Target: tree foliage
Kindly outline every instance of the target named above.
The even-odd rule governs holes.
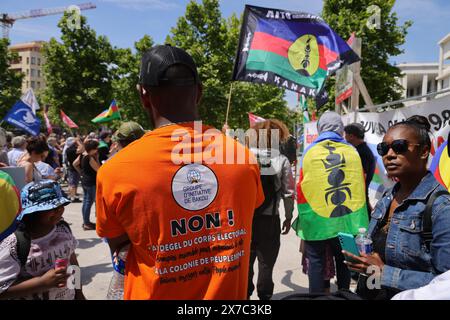
[[[401,98],[402,86],[397,82],[397,78],[401,77],[401,72],[399,68],[389,62],[390,57],[399,55],[404,52],[400,48],[405,42],[408,28],[413,24],[409,20],[402,25],[398,25],[398,18],[396,13],[392,11],[396,0],[325,0],[322,15],[325,21],[342,37],[346,39],[355,31],[356,36],[362,39],[362,51],[361,74],[372,100],[376,104],[397,100]],[[380,28],[368,28],[367,22],[372,14],[368,8],[373,5],[377,5],[381,10],[380,23]],[[334,109],[334,79],[328,82],[327,86],[330,90],[330,101],[324,108]],[[360,102],[360,106],[364,106],[364,101],[361,97]]]
[[[44,67],[44,74],[46,78],[47,86],[42,95],[42,101],[49,106],[49,114],[53,122],[60,122],[59,111],[61,109],[82,128],[92,128],[96,127],[89,121],[108,107],[113,97],[111,80],[113,71],[111,65],[114,59],[114,51],[106,37],[102,36],[97,36],[95,31],[90,28],[85,17],[81,15],[80,28],[72,28],[68,22],[69,14],[65,13],[58,25],[61,31],[61,43],[53,38],[44,46],[43,53],[46,59]]]
[[[187,6],[185,15],[178,19],[176,27],[171,29],[171,34],[167,37],[166,42],[184,49],[192,55],[199,69],[199,74],[204,87],[204,93],[200,108],[200,115],[205,122],[219,128],[225,123],[226,113],[235,56],[238,45],[240,26],[240,20],[234,14],[228,19],[224,19],[221,14],[218,0],[203,0],[202,3],[190,2]],[[295,113],[289,110],[286,102],[283,98],[284,94],[283,90],[273,86],[251,84],[240,82],[234,82],[231,100],[231,106],[228,123],[232,127],[246,128],[249,124],[247,112],[251,112],[266,118],[277,118],[290,125],[294,120]]]
[[[142,107],[136,87],[139,76],[139,70],[141,58],[144,52],[153,46],[153,41],[151,37],[146,34],[142,39],[135,43],[134,47],[136,52],[134,54],[131,49],[115,49],[115,65],[112,84],[114,95],[119,105],[122,118],[131,121],[136,121],[144,127],[149,129],[150,125],[148,120],[148,116]]]
[[[24,76],[22,72],[17,72],[13,70],[9,69],[11,62],[18,59],[17,53],[9,52],[8,49],[9,43],[8,39],[0,39],[0,119],[2,119],[17,100],[20,98],[21,94],[22,81]]]

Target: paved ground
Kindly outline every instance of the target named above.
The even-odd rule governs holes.
[[[87,299],[105,299],[111,276],[112,270],[109,251],[107,245],[97,235],[95,231],[85,231],[81,228],[82,222],[80,203],[73,203],[67,206],[64,214],[65,220],[70,223],[74,234],[79,241],[79,245],[77,250],[78,260],[81,267],[83,290]],[[301,255],[299,252],[299,239],[291,230],[289,234],[284,237],[282,234],[281,247],[277,262],[274,269],[274,280],[275,286],[273,299],[279,299],[294,292],[308,292],[308,282],[307,276],[301,272]],[[94,208],[92,208],[91,221],[95,222]],[[252,295],[252,299],[257,299],[256,292]],[[257,271],[257,262],[254,267]],[[331,290],[335,289],[333,284]],[[280,206],[281,211],[283,206]]]

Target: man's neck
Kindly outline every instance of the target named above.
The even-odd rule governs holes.
[[[179,123],[190,122],[197,121],[201,120],[199,118],[193,115],[190,116],[176,117],[172,121],[164,117],[160,117],[157,119],[155,119],[155,129],[172,124]]]

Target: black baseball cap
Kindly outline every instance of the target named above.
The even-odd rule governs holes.
[[[168,85],[175,86],[184,86],[193,85],[199,83],[199,79],[196,64],[190,55],[182,49],[167,44],[165,45],[158,45],[153,47],[144,53],[141,62],[139,84],[156,87]],[[192,77],[168,77],[166,74],[167,69],[175,65],[182,65],[188,68],[192,73]]]

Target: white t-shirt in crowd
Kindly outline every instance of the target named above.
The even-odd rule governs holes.
[[[67,227],[63,225],[57,225],[50,233],[43,237],[31,240],[30,252],[25,266],[21,267],[18,257],[17,250],[17,241],[16,236],[12,234],[0,242],[0,294],[4,292],[18,280],[20,281],[44,275],[49,270],[55,268],[55,263],[56,259],[68,259],[70,262],[70,257],[74,252],[77,245],[77,241]],[[73,300],[75,296],[75,289],[70,289],[66,287],[62,288],[53,288],[48,291],[19,298],[21,299],[30,300]]]
[[[17,166],[17,162],[21,156],[25,153],[25,151],[20,149],[15,148],[11,150],[8,153],[9,166]]]
[[[47,178],[52,176],[56,176],[55,170],[48,164],[42,161],[38,161],[40,162],[36,162],[35,165],[38,170],[44,178]]]

